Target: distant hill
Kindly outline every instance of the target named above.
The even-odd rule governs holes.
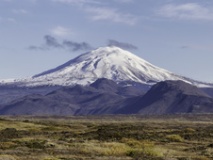
[[[165,114],[188,113],[208,113],[213,112],[213,101],[212,97],[211,97],[198,88],[182,81],[164,81],[158,83],[151,88],[144,96],[140,97],[135,97],[131,99],[128,100],[127,104],[130,103],[130,104],[116,112],[118,114],[153,114]]]
[[[45,95],[34,94],[25,96],[5,105],[0,108],[0,114],[5,115],[83,115],[106,114],[165,114],[188,113],[213,113],[213,99],[198,88],[182,81],[166,81],[160,82],[155,85],[144,95],[144,92],[136,87],[131,86],[124,87],[111,80],[105,79],[99,79],[88,86],[77,85],[70,87],[64,87],[51,92]]]

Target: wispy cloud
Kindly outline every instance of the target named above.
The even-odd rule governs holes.
[[[87,15],[91,20],[96,21],[109,21],[117,23],[122,23],[128,25],[135,25],[137,22],[137,16],[134,15],[129,13],[123,12],[114,7],[110,7],[108,1],[94,0],[52,0],[50,1],[57,2],[73,5],[78,6],[82,11],[86,13],[86,17]],[[114,1],[113,3],[117,2],[122,3],[126,3],[133,2],[133,0],[110,0],[110,2]]]
[[[180,46],[180,49],[188,49],[198,51],[198,50],[201,51],[206,51],[204,52],[208,51],[212,52],[213,50],[213,45],[210,43],[198,43],[200,44],[196,43],[190,43],[192,44],[187,44]]]
[[[191,47],[188,45],[184,45],[179,48],[183,49],[187,49]]]
[[[103,3],[98,0],[51,0],[54,2],[59,2],[68,4],[77,5],[81,5],[84,4],[82,5],[89,4],[99,4]]]
[[[0,0],[1,3],[1,1],[6,2],[12,2],[14,0]]]
[[[70,35],[72,34],[70,33],[72,33],[70,29],[65,27],[59,26],[56,27],[50,30],[51,34],[52,34],[59,37],[66,37]]]
[[[50,35],[45,35],[44,37],[45,43],[41,45],[38,46],[34,45],[29,46],[28,49],[33,50],[44,50],[42,51],[53,49],[59,49],[75,51],[85,50],[89,50],[92,49],[91,45],[85,42],[76,42],[68,40],[66,40],[66,39],[61,42],[60,42],[54,37]]]
[[[53,48],[63,48],[63,45],[62,45],[56,40],[57,39],[52,36],[48,35],[44,36],[44,37],[46,45],[47,46]]]
[[[116,2],[123,3],[127,3],[134,2],[134,0],[113,0]]]
[[[189,45],[185,45],[181,46],[181,49],[190,49],[194,50],[209,51],[213,51],[213,45],[211,44],[187,44]]]
[[[135,25],[137,22],[137,17],[131,14],[129,14],[123,13],[115,9],[111,8],[94,7],[88,7],[86,10],[87,12],[93,14],[89,17],[94,21],[106,20],[118,23],[121,23],[129,25]]]
[[[132,44],[124,42],[120,42],[115,40],[110,39],[109,41],[108,39],[108,46],[115,46],[125,49],[131,49],[129,50],[135,49],[133,50],[138,49],[138,47]]]
[[[6,18],[6,21],[13,23],[16,23],[16,20],[13,18]]]
[[[38,51],[41,50],[39,51],[43,50],[41,51],[48,50],[50,49],[48,48],[47,47],[42,45],[43,46],[30,45],[27,49],[35,51]]]
[[[0,17],[0,23],[16,23],[17,22],[16,19],[9,17]]]
[[[27,10],[23,9],[13,9],[12,12],[16,14],[27,14],[29,12]]]
[[[44,37],[45,43],[41,45],[38,46],[34,45],[29,46],[28,49],[33,50],[48,50],[52,48],[58,48],[63,49],[63,45],[60,44],[57,40],[57,39],[52,36],[48,35],[45,35]]]
[[[87,50],[93,49],[92,48],[88,43],[84,42],[78,43],[80,42],[75,42],[67,40],[64,40],[63,42],[63,46],[68,48],[72,50],[72,51]]]
[[[85,4],[90,4],[103,5],[108,3],[109,2],[114,2],[123,3],[127,3],[134,2],[134,0],[110,0],[106,1],[100,0],[51,0],[54,2],[58,2],[70,4],[76,4],[80,5]]]
[[[204,6],[202,6],[196,3],[186,3],[184,4],[179,4],[181,5],[173,4],[168,4],[160,8],[157,12],[158,15],[168,18],[174,18],[186,20],[213,20],[213,8],[209,8]]]

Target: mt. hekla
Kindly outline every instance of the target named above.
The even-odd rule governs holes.
[[[103,114],[165,114],[188,113],[213,113],[213,98],[211,97],[213,92],[213,84],[200,82],[186,77],[180,76],[161,68],[157,67],[129,52],[114,46],[110,47],[102,47],[79,56],[58,67],[36,75],[30,78],[9,80],[11,81],[3,80],[0,84],[0,114],[9,115],[80,115]]]
[[[100,78],[105,78],[110,79],[116,82],[135,82],[145,84],[153,84],[161,81],[170,80],[180,80],[199,86],[205,86],[210,84],[203,83],[181,76],[177,75],[166,70],[153,65],[152,64],[133,54],[128,51],[122,49],[114,46],[108,47],[102,47],[87,53],[81,55],[56,68],[52,69],[36,75],[30,78],[22,79],[18,79],[8,82],[22,86],[46,86],[44,85],[53,86],[68,86],[77,84],[86,85],[90,84]]]

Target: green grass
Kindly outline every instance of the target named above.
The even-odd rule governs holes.
[[[0,118],[0,159],[9,160],[66,160],[107,159],[150,160],[209,160],[213,159],[213,115],[194,115],[156,116],[113,116],[61,117],[17,117],[13,116]]]

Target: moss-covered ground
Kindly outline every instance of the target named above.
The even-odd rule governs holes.
[[[86,159],[109,160],[113,159],[124,160],[209,160],[213,160],[213,115],[201,115],[147,116],[95,116],[61,117],[49,117],[45,116],[41,117],[19,116],[4,116],[0,117],[0,160],[82,160]]]

